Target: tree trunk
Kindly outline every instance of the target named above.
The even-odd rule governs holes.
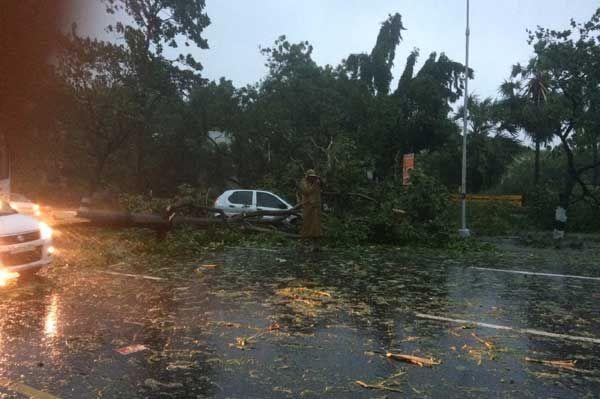
[[[144,192],[146,185],[146,177],[144,172],[145,160],[145,146],[144,140],[145,128],[143,127],[136,133],[135,144],[135,183],[137,191],[140,193]]]
[[[568,210],[573,190],[575,186],[575,179],[569,174],[567,181],[563,190],[560,195],[559,201],[559,205],[565,209],[566,210]]]
[[[592,182],[593,186],[597,186],[598,184],[598,179],[599,175],[598,166],[593,167],[593,175]],[[598,143],[596,140],[593,144],[593,163],[596,164],[598,160]]]
[[[94,175],[90,183],[89,194],[90,198],[94,194],[100,185],[105,167],[109,154],[104,154],[97,160],[96,169]]]
[[[575,179],[571,171],[569,171],[565,185],[559,195],[559,199],[558,204],[555,209],[553,227],[553,235],[552,233],[555,248],[560,249],[566,233],[568,218],[568,210],[573,189],[575,185]]]
[[[540,141],[536,137],[535,142],[535,154],[534,175],[534,185],[538,186],[537,185],[539,181],[540,171]]]

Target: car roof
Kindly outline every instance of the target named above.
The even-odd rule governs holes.
[[[229,189],[231,190],[227,190],[220,195],[219,198],[227,195],[227,196],[239,191],[250,192],[265,193],[270,194],[287,203],[284,198],[277,194],[270,191],[259,189]]]
[[[241,191],[260,192],[267,193],[275,195],[278,195],[271,191],[260,189],[229,189],[231,190],[226,190],[222,195],[236,192]]]

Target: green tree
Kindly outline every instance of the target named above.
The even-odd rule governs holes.
[[[202,35],[204,30],[210,23],[210,19],[203,11],[205,7],[205,0],[190,0],[186,1],[172,0],[102,0],[105,4],[107,13],[114,15],[125,14],[129,17],[124,22],[108,25],[108,31],[115,31],[120,34],[124,34],[128,45],[139,56],[143,63],[153,56],[162,56],[165,46],[177,49],[180,45],[177,39],[183,39],[185,47],[189,47],[191,42],[201,49],[208,49],[208,43]],[[197,70],[201,70],[202,66],[190,53],[186,55],[180,53],[175,62],[184,63],[188,66]]]
[[[510,112],[506,114],[510,123],[520,126],[533,141],[535,148],[534,175],[534,185],[538,184],[540,173],[540,156],[541,146],[552,140],[553,134],[549,121],[545,112],[545,107],[547,102],[549,73],[544,70],[538,58],[534,57],[525,67],[519,64],[513,66],[511,78],[517,80],[515,84],[503,84],[500,89],[501,92]]]
[[[452,110],[451,104],[456,102],[462,95],[464,79],[464,65],[451,60],[444,54],[431,53],[421,69],[415,73],[414,68],[418,55],[418,51],[413,51],[409,56],[397,89],[393,95],[389,97],[390,107],[389,113],[393,118],[393,126],[381,135],[381,139],[376,139],[372,141],[379,144],[378,151],[385,155],[381,157],[380,170],[387,171],[397,164],[403,153],[427,151],[434,151],[447,147],[452,147],[452,143],[458,135],[458,127],[448,116]],[[472,78],[472,70],[468,77]]]
[[[265,176],[291,186],[306,167],[317,168],[327,177],[328,183],[342,187],[351,177],[363,181],[367,170],[374,171],[378,180],[395,176],[402,153],[442,148],[458,134],[457,126],[448,116],[452,105],[462,94],[464,67],[442,54],[432,53],[423,67],[415,74],[414,69],[418,54],[416,50],[410,56],[397,91],[390,96],[389,87],[390,75],[381,71],[390,71],[396,47],[400,40],[401,18],[396,14],[383,24],[376,44],[366,64],[355,63],[361,56],[352,55],[338,67],[318,66],[312,58],[312,47],[308,42],[291,43],[283,36],[277,39],[274,46],[260,50],[267,58],[268,76],[258,85],[239,90],[242,119],[233,135],[232,154],[242,182]],[[377,78],[373,68],[375,58],[385,60]],[[353,162],[343,159],[341,148],[345,148],[352,156]],[[386,57],[374,56],[385,52]],[[351,164],[351,168],[341,168]]]
[[[587,162],[586,145],[590,136],[597,136],[597,107],[600,90],[600,69],[597,64],[600,57],[600,9],[598,9],[588,22],[581,24],[571,20],[571,29],[558,31],[540,27],[535,31],[530,33],[529,43],[533,45],[536,60],[541,70],[546,71],[548,78],[544,117],[549,126],[552,126],[552,132],[560,141],[566,160],[565,182],[561,192],[560,205],[567,209],[572,202],[573,192],[577,194],[576,200],[587,197],[600,206],[600,200],[594,190],[590,188],[586,173],[598,167],[599,161]]]
[[[56,66],[57,75],[63,83],[65,106],[58,115],[62,129],[66,130],[69,136],[68,143],[74,153],[82,153],[88,155],[79,161],[83,164],[77,170],[79,177],[87,181],[90,193],[94,193],[100,186],[109,161],[126,143],[130,137],[130,132],[137,117],[133,93],[126,84],[132,72],[126,63],[126,50],[121,46],[106,42],[79,37],[74,34],[64,37]],[[92,168],[81,167],[87,164]]]
[[[204,12],[205,0],[180,1],[176,0],[103,0],[108,14],[124,15],[123,20],[108,26],[108,30],[122,36],[128,49],[129,63],[134,72],[130,84],[135,91],[137,104],[142,111],[143,118],[134,130],[135,170],[138,190],[148,189],[147,168],[152,159],[148,153],[152,148],[153,137],[156,133],[154,124],[159,117],[159,104],[166,102],[165,98],[171,95],[185,96],[193,86],[201,84],[199,73],[203,66],[189,53],[184,54],[178,50],[182,41],[186,48],[192,44],[201,49],[208,49],[208,43],[202,35],[204,29],[210,24],[210,20]],[[165,45],[171,48],[179,54],[173,61],[165,57]]]
[[[391,71],[395,57],[395,52],[396,48],[402,39],[401,33],[404,28],[401,15],[397,13],[389,16],[387,20],[383,22],[381,27],[374,47],[369,55],[364,53],[358,54],[352,54],[346,59],[345,64],[346,68],[354,79],[360,79],[371,91],[375,91],[379,95],[388,95],[392,79],[392,75]]]
[[[490,189],[499,183],[511,161],[524,149],[515,138],[516,131],[514,126],[506,125],[502,120],[502,109],[503,105],[489,97],[482,100],[473,95],[468,98],[469,117],[468,124],[469,143],[468,152],[468,186],[472,192],[477,192],[483,189]],[[454,118],[457,121],[461,121],[464,114],[462,105],[457,111]],[[460,151],[456,150],[455,155],[456,171],[460,168]],[[458,142],[457,149],[461,146]]]

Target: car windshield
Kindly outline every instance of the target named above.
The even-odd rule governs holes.
[[[13,214],[16,213],[18,213],[4,200],[0,200],[0,216]]]

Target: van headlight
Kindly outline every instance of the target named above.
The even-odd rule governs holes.
[[[41,238],[46,240],[52,238],[52,228],[45,223],[40,221],[39,226]]]

